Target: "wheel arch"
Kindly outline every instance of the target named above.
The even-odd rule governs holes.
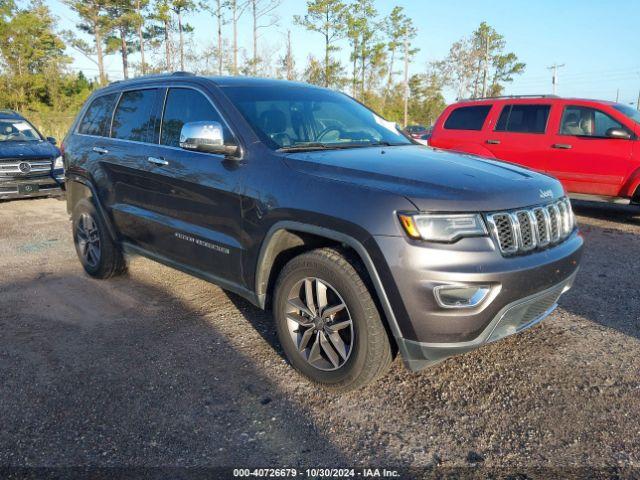
[[[255,279],[256,295],[262,308],[266,307],[270,291],[279,270],[289,259],[303,251],[324,246],[333,245],[346,247],[353,252],[362,263],[368,274],[377,300],[383,311],[386,323],[393,338],[397,340],[402,338],[400,328],[383,284],[373,261],[363,244],[355,238],[347,234],[320,226],[291,221],[281,221],[271,227],[264,240],[259,254]],[[400,346],[403,342],[397,342]]]
[[[117,235],[114,226],[101,203],[95,187],[89,179],[79,175],[68,175],[65,182],[67,191],[67,211],[71,216],[76,205],[82,200],[86,199],[92,201],[97,211],[107,228],[109,234],[112,240],[117,240]]]
[[[628,177],[625,182],[620,192],[620,196],[630,199],[633,203],[640,203],[640,168],[636,168]]]

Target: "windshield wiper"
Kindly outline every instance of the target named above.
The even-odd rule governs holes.
[[[310,142],[308,143],[300,144],[284,147],[278,148],[277,151],[282,152],[289,152],[311,150],[330,150],[335,148],[331,145],[320,143]]]
[[[287,152],[311,150],[334,150],[356,148],[383,146],[400,146],[405,144],[396,144],[385,141],[381,141],[377,142],[350,142],[331,144],[312,142],[285,147],[281,147],[276,151]]]
[[[366,146],[387,146],[391,147],[396,146],[401,146],[412,145],[409,143],[393,143],[386,141],[378,141],[380,142],[375,142],[364,144]]]

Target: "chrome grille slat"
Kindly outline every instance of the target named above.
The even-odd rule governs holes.
[[[560,215],[558,207],[554,204],[547,206],[547,209],[550,217],[551,227],[550,225],[551,242],[557,242],[561,236],[560,221],[559,217]]]
[[[533,208],[533,214],[536,219],[537,227],[537,232],[538,246],[541,247],[547,246],[550,242],[550,221],[548,212],[546,208],[541,207]]]
[[[495,214],[489,217],[489,221],[492,227],[492,229],[502,251],[506,253],[515,253],[517,250],[517,238],[512,225],[512,219],[510,215],[506,213],[498,213],[500,214]]]
[[[560,215],[560,225],[561,235],[565,236],[564,235],[569,232],[569,223],[568,214],[565,203],[560,201],[557,205]]]
[[[537,244],[532,224],[531,217],[528,211],[521,210],[516,212],[516,218],[518,222],[518,228],[520,235],[520,246],[523,251],[533,250]]]
[[[27,159],[17,159],[5,159],[0,161],[0,175],[5,176],[10,175],[24,178],[50,172],[52,168],[52,160],[48,159],[35,159],[31,160]],[[29,172],[22,172],[18,166],[23,163],[27,163],[31,166]]]
[[[502,255],[511,255],[529,252],[538,249],[545,248],[564,240],[574,230],[575,222],[568,198],[563,198],[551,204],[531,207],[510,212],[508,211],[488,214],[486,218],[492,234],[498,245]]]

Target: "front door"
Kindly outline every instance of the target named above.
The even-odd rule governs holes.
[[[159,145],[147,146],[146,155],[147,171],[145,175],[144,202],[148,211],[147,227],[152,238],[153,251],[168,260],[231,283],[241,283],[241,243],[242,228],[240,195],[243,183],[243,164],[236,160],[227,159],[222,155],[196,152],[180,148],[179,141],[182,127],[186,122],[205,121],[215,121],[223,124],[225,140],[233,138],[226,123],[207,96],[199,90],[182,87],[167,89],[160,129]]]
[[[618,196],[625,180],[633,168],[631,163],[633,140],[606,137],[609,129],[626,129],[623,125],[606,113],[590,107],[569,105],[564,108],[558,130],[549,137],[548,161],[547,172],[561,180],[568,192],[607,196]]]

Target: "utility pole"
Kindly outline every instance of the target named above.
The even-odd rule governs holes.
[[[619,89],[618,87],[616,94],[616,98],[615,102],[618,103],[619,101]]]
[[[560,64],[554,63],[552,66],[548,67],[548,70],[552,70],[553,72],[552,80],[553,92],[554,96],[556,93],[556,89],[558,82],[557,70],[565,66],[565,64]]]
[[[640,91],[639,91],[637,103],[637,110],[639,110],[640,112]]]

